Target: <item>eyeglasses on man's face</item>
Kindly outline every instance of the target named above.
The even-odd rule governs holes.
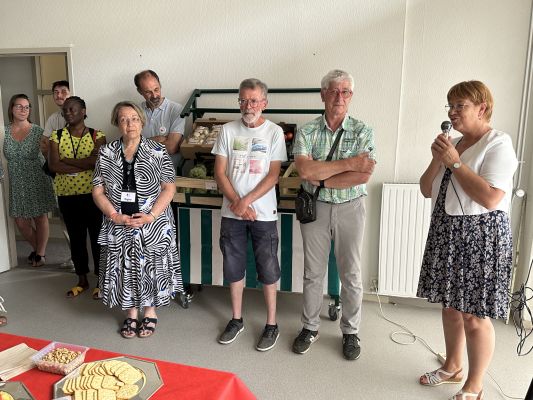
[[[445,110],[448,112],[450,112],[454,110],[458,112],[460,112],[465,108],[469,105],[468,104],[460,103],[456,104],[446,104],[445,106]]]
[[[125,126],[131,124],[137,124],[141,122],[141,120],[139,117],[135,116],[130,118],[123,117],[119,118],[118,122],[119,122],[120,125],[124,125]]]
[[[325,91],[325,92],[327,96],[334,98],[338,97],[339,95],[343,98],[346,99],[352,96],[353,92],[352,90],[348,90],[346,89],[342,90],[334,89],[329,89]]]
[[[28,105],[24,106],[20,104],[16,104],[18,105],[14,105],[13,108],[18,111],[29,111],[31,108],[32,107]]]
[[[249,106],[254,108],[261,104],[264,100],[265,99],[243,99],[239,98],[238,100],[238,104],[241,106],[249,105]]]

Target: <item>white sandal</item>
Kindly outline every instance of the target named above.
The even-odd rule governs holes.
[[[470,399],[479,400],[483,400],[484,395],[483,394],[483,390],[482,390],[478,393],[465,392],[461,389],[460,391],[450,398],[450,400],[466,400]]]
[[[461,368],[455,372],[448,372],[442,369],[437,369],[437,370],[425,373],[419,380],[420,384],[427,386],[438,386],[442,384],[456,384],[462,382],[462,377],[457,376],[462,372],[462,368]],[[422,377],[425,377],[427,381],[426,383],[422,382]]]

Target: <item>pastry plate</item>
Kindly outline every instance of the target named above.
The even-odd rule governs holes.
[[[114,360],[123,361],[140,370],[143,374],[143,378],[135,383],[141,388],[138,394],[131,398],[133,400],[148,400],[157,390],[163,386],[163,382],[156,364],[152,362],[125,356],[118,357],[91,361],[91,362],[98,361],[107,361]],[[62,389],[66,379],[78,377],[80,370],[85,364],[82,365],[63,378],[54,385],[54,396],[57,398],[65,395]]]
[[[0,390],[9,393],[14,399],[19,400],[34,400],[34,398],[26,387],[22,382],[16,381],[10,381],[6,382],[0,382]]]

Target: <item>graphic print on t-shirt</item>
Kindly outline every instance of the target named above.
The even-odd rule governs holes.
[[[233,144],[233,154],[234,158],[233,163],[233,174],[244,174],[246,173],[248,153],[249,143],[252,138],[242,137],[235,137]]]
[[[265,159],[267,152],[268,148],[266,140],[262,138],[253,138],[252,140],[251,155],[250,153],[249,174],[263,174],[265,167]]]

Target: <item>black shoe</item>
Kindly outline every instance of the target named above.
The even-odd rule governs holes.
[[[298,336],[294,340],[292,348],[293,352],[298,354],[302,354],[306,353],[309,349],[312,343],[314,343],[319,337],[318,331],[313,331],[303,328]]]
[[[257,345],[256,348],[259,351],[266,351],[272,349],[275,345],[279,337],[279,330],[278,325],[269,325],[267,324]]]
[[[243,321],[240,321],[235,319],[231,319],[227,325],[223,333],[219,336],[218,342],[222,344],[228,344],[234,341],[237,337],[244,329]]]
[[[27,258],[28,264],[33,264],[34,260],[35,260],[36,252],[34,251],[32,251]]]
[[[345,359],[350,360],[355,360],[359,358],[361,350],[359,343],[360,340],[356,334],[343,334],[343,338],[342,342],[343,346],[343,355]]]

